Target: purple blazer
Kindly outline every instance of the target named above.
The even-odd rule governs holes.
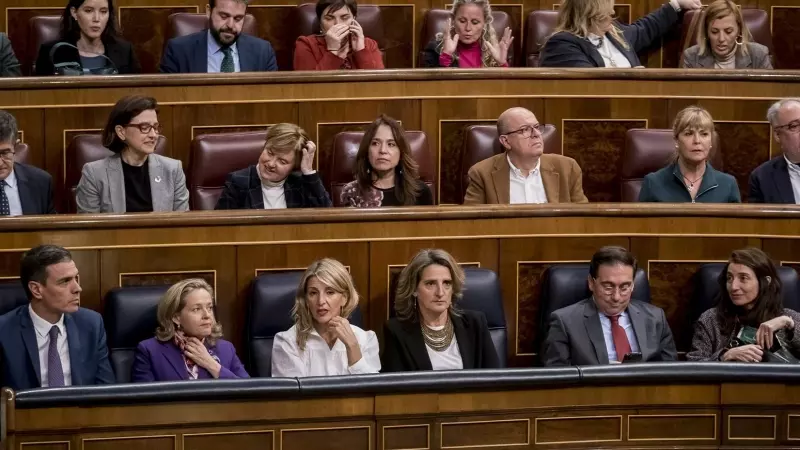
[[[135,359],[132,367],[131,382],[145,382],[190,380],[181,351],[172,341],[162,342],[154,337],[139,343],[135,353]],[[234,346],[228,341],[219,339],[214,347],[210,347],[210,353],[217,358],[221,365],[219,379],[250,378],[236,354]],[[213,379],[212,375],[202,367],[198,367],[198,379]]]

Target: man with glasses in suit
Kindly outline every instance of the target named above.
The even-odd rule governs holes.
[[[762,164],[753,171],[750,176],[748,201],[752,203],[800,204],[800,98],[786,98],[775,103],[768,109],[767,118],[773,130],[774,139],[780,144],[782,154]]]
[[[0,109],[0,217],[27,215],[52,214],[56,213],[52,198],[53,183],[51,175],[41,169],[25,164],[15,162],[16,148],[18,141],[18,127],[14,116]]]

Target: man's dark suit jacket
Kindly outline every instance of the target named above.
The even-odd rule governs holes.
[[[584,365],[609,364],[608,354],[597,309],[593,299],[589,298],[577,303],[557,310],[552,313],[542,355],[542,360],[545,366]],[[663,310],[650,304],[632,299],[627,309],[642,356],[642,361],[675,361],[677,357],[675,344]]]
[[[113,63],[119,74],[138,74],[142,72],[140,64],[136,56],[133,46],[128,42],[120,38],[104,39],[105,54]],[[79,53],[76,49],[64,46],[58,48],[55,53],[52,62],[50,59],[50,51],[56,44],[63,40],[56,40],[40,46],[35,68],[35,75],[40,76],[46,76],[55,75],[54,63],[73,62],[81,62]],[[73,45],[77,42],[66,41]]]
[[[55,214],[56,212],[53,201],[53,184],[51,175],[43,170],[32,166],[20,163],[14,163],[14,171],[17,181],[17,187],[19,194],[23,215],[32,215]]]
[[[421,327],[418,322],[409,323],[393,318],[386,323],[384,330],[384,351],[381,358],[382,372],[394,372],[432,370],[432,365],[426,349]],[[464,310],[460,316],[451,315],[458,347],[461,354],[464,369],[499,368],[499,360],[489,332],[486,318],[482,312]]]
[[[748,203],[796,204],[788,170],[788,164],[784,156],[780,155],[760,165],[751,173],[749,181],[749,190]]]
[[[655,11],[629,25],[625,25],[617,22],[615,24],[621,31],[630,48],[626,49],[607,33],[605,38],[610,39],[612,43],[629,61],[632,67],[642,66],[637,53],[644,50],[659,42],[661,37],[674,27],[679,22],[679,13],[669,4],[665,4]],[[553,67],[576,68],[605,67],[604,61],[597,49],[589,40],[571,33],[562,31],[549,37],[541,51],[540,67]]]
[[[241,209],[264,209],[262,189],[262,183],[255,165],[229,174],[227,178],[221,195],[215,207],[218,210]],[[328,194],[323,185],[318,173],[310,175],[303,175],[299,172],[292,172],[288,177],[284,185],[286,208],[302,208],[331,207],[332,203]]]
[[[207,73],[208,67],[208,29],[188,35],[170,39],[163,54],[160,64],[160,72],[165,73]],[[275,54],[269,42],[259,38],[241,33],[236,42],[239,58],[240,72],[278,71]]]
[[[17,77],[22,75],[19,61],[16,57],[10,41],[5,33],[0,33],[0,77]]]
[[[36,332],[28,310],[29,305],[20,306],[0,317],[0,385],[10,387],[16,391],[41,387],[41,373]],[[71,370],[72,385],[86,385],[111,384],[116,381],[109,361],[105,330],[102,318],[96,311],[80,308],[77,312],[64,315],[64,324],[66,328]]]

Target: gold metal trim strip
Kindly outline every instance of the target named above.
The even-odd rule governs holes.
[[[634,414],[627,415],[627,433],[626,440],[631,442],[646,441],[685,441],[689,440],[693,441],[698,440],[717,440],[717,436],[718,418],[717,414]],[[632,417],[635,418],[670,417],[680,418],[693,417],[709,417],[709,416],[714,418],[713,437],[709,438],[631,438],[631,427],[630,422]]]
[[[272,444],[271,448],[274,450],[276,449],[276,435],[275,430],[241,430],[243,431],[214,432],[192,433],[188,433],[182,434],[181,439],[181,448],[186,448],[185,439],[186,437],[205,436],[234,435],[245,434],[270,434],[272,439]]]
[[[534,444],[571,444],[588,443],[611,442],[619,442],[623,441],[623,415],[609,415],[607,416],[565,416],[541,418],[535,418],[535,425],[536,429],[535,434],[536,439]],[[538,421],[557,420],[562,420],[564,419],[570,420],[581,419],[619,419],[619,439],[592,440],[562,441],[539,441],[538,436]]]
[[[359,429],[366,428],[368,432],[368,449],[373,450],[374,446],[372,436],[372,426],[368,425],[362,426],[331,427],[303,428],[281,429],[280,434],[281,450],[282,450],[284,438],[283,437],[284,432],[315,431],[337,430],[354,429]]]
[[[415,424],[411,425],[389,425],[381,426],[381,449],[386,449],[385,432],[386,428],[418,428],[425,427],[427,431],[426,430],[427,442],[426,447],[414,448],[398,448],[393,450],[430,450],[430,424]]]
[[[727,440],[732,441],[754,441],[777,440],[777,415],[742,415],[732,414],[727,416]],[[773,422],[773,437],[769,438],[740,437],[731,437],[731,418],[771,418]]]
[[[448,449],[473,448],[489,448],[502,447],[525,446],[529,446],[531,433],[530,422],[530,418],[524,418],[522,419],[487,420],[477,421],[451,422],[443,422],[439,423],[439,431],[440,443],[439,448],[443,450]],[[483,424],[503,423],[507,423],[510,422],[525,422],[527,425],[526,442],[522,443],[504,444],[471,445],[461,446],[444,446],[443,441],[443,429],[445,425]]]

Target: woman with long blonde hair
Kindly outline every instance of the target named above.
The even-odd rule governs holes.
[[[643,67],[637,53],[659,42],[662,36],[672,29],[679,23],[681,11],[701,8],[700,0],[671,0],[655,11],[629,25],[622,24],[615,20],[614,0],[563,0],[559,9],[558,21],[555,31],[546,41],[542,49],[540,67],[572,67],[576,68],[605,67],[624,68]]]
[[[509,52],[513,39],[510,28],[506,27],[499,41],[492,24],[493,19],[489,0],[454,0],[450,10],[451,16],[444,28],[425,48],[423,63],[424,67],[451,67],[468,68],[491,67],[508,67]]]
[[[348,269],[335,259],[324,258],[311,264],[304,273],[297,291],[292,313],[295,324],[288,330],[275,335],[272,354],[272,377],[301,377],[375,373],[380,372],[379,345],[374,331],[366,331],[350,323],[348,319],[358,305],[359,297]]]
[[[685,49],[683,53],[682,67],[689,68],[742,69],[752,68],[759,69],[773,69],[767,46],[752,42],[752,37],[744,21],[741,8],[731,0],[715,0],[701,12],[695,15],[689,28],[687,42],[691,42],[691,37],[696,35],[696,44]]]

